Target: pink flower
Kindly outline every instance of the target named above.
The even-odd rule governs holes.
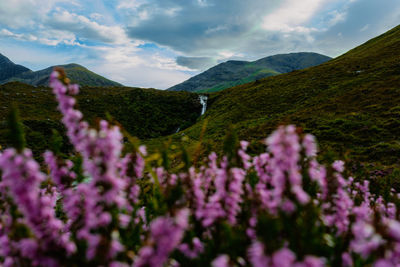
[[[342,173],[344,170],[344,162],[340,160],[337,160],[333,162],[332,166],[334,170],[340,173]]]
[[[282,249],[276,252],[272,255],[272,262],[273,266],[278,267],[289,267],[293,265],[296,259],[296,257],[294,253],[290,250],[286,248],[282,248]]]
[[[225,255],[220,255],[215,259],[212,261],[211,266],[214,267],[228,267],[230,266],[229,261],[229,256],[224,254]]]

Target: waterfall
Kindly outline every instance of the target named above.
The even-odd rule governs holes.
[[[208,96],[203,95],[199,95],[200,104],[202,105],[202,109],[201,114],[202,116],[205,112],[207,107],[207,104]]]
[[[180,127],[179,126],[175,133],[178,133],[180,131]]]

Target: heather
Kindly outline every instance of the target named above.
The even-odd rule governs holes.
[[[50,81],[69,140],[76,152],[71,158],[60,155],[58,151],[46,151],[43,156],[45,168],[35,161],[30,150],[24,147],[24,138],[14,138],[14,147],[2,151],[0,157],[0,260],[3,266],[260,266],[392,266],[400,264],[400,247],[399,196],[394,189],[389,188],[380,195],[370,191],[368,177],[352,178],[342,160],[336,160],[324,165],[317,160],[318,150],[315,138],[292,125],[280,127],[264,140],[265,151],[253,157],[247,153],[249,143],[243,140],[235,147],[235,142],[227,140],[224,155],[213,153],[202,159],[191,159],[183,150],[181,166],[171,168],[166,153],[159,157],[147,154],[146,148],[135,143],[126,146],[120,128],[104,120],[93,127],[85,121],[81,112],[77,109],[75,96],[79,93],[79,86],[71,83],[60,68],[51,74]],[[16,118],[12,117],[14,134],[20,132],[21,128]]]
[[[353,49],[343,55],[318,66],[275,76],[227,89],[217,93],[209,93],[206,113],[200,117],[201,106],[198,100],[198,95],[185,92],[173,92],[123,87],[82,87],[77,99],[77,105],[89,123],[94,127],[99,119],[111,117],[120,124],[121,129],[141,139],[147,146],[149,152],[157,151],[165,141],[172,139],[172,147],[177,148],[172,152],[180,153],[180,144],[183,134],[187,139],[185,145],[189,153],[196,152],[198,142],[202,143],[201,153],[206,155],[213,151],[223,153],[223,141],[227,131],[231,125],[236,129],[239,139],[250,141],[248,151],[253,156],[266,150],[262,140],[279,126],[293,124],[316,137],[320,148],[319,159],[330,153],[336,158],[346,159],[349,164],[349,170],[353,170],[353,165],[364,164],[370,172],[380,169],[386,172],[398,168],[400,149],[398,138],[400,131],[399,114],[400,106],[400,70],[399,66],[400,28],[396,28]],[[6,136],[7,129],[5,119],[12,102],[18,103],[28,145],[33,152],[35,159],[41,160],[41,155],[49,146],[53,128],[62,134],[65,130],[59,121],[60,117],[50,89],[45,87],[34,87],[20,83],[9,83],[0,86],[0,142],[1,147],[8,147],[10,143]],[[64,144],[62,151],[71,151],[66,137],[63,136]],[[207,129],[202,135],[203,126]],[[175,133],[179,127],[181,132]]]

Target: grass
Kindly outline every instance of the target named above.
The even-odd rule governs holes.
[[[94,126],[100,118],[109,118],[126,130],[129,134],[144,139],[159,137],[173,133],[179,128],[183,129],[195,123],[200,113],[201,109],[197,94],[185,92],[170,92],[152,89],[145,89],[122,87],[83,87],[78,97],[78,107],[84,114],[85,118]],[[54,129],[61,133],[65,132],[60,120],[61,116],[56,107],[56,101],[49,87],[35,87],[16,82],[0,85],[0,133],[0,145],[7,148],[10,144],[7,134],[8,130],[6,120],[13,102],[19,109],[24,129],[26,133],[27,145],[33,149],[35,156],[39,156],[50,144],[50,140]],[[69,147],[64,135],[65,150]]]
[[[169,138],[178,144],[184,135],[188,147],[197,147],[196,143],[201,140],[203,153],[212,150],[222,151],[223,138],[231,125],[235,128],[240,139],[251,140],[251,151],[257,152],[263,149],[261,141],[281,124],[295,124],[307,132],[315,135],[321,145],[321,150],[332,150],[337,157],[344,158],[350,157],[363,162],[390,165],[398,164],[400,157],[400,64],[398,59],[400,55],[400,25],[390,31],[360,46],[337,58],[315,67],[276,76],[238,86],[216,93],[210,94],[207,113],[198,122],[181,133],[167,137],[154,139],[147,142],[153,147]],[[199,133],[207,120],[207,129],[201,138]]]
[[[261,78],[270,77],[268,76],[278,75],[279,73],[273,70],[267,69],[261,69],[257,70],[253,73],[249,74],[247,77],[233,81],[219,83],[219,84],[209,89],[204,89],[195,91],[198,93],[209,93],[221,91],[228,88],[239,85],[251,82]]]
[[[239,138],[251,141],[250,152],[255,153],[263,150],[262,140],[281,124],[295,124],[303,130],[316,136],[323,152],[332,150],[332,153],[323,153],[322,157],[334,157],[348,159],[374,165],[393,166],[399,164],[400,148],[400,64],[398,60],[400,56],[400,25],[385,34],[373,39],[341,56],[315,67],[280,75],[233,87],[217,93],[205,93],[209,96],[207,112],[199,118],[201,108],[197,94],[122,87],[84,87],[78,98],[79,107],[92,124],[99,118],[112,117],[125,128],[129,134],[143,139],[150,151],[159,150],[167,140],[172,150],[178,151],[183,144],[193,158],[213,150],[219,152],[223,150],[223,141],[227,133],[236,132]],[[27,144],[39,153],[48,145],[53,128],[63,133],[63,128],[59,122],[60,116],[56,109],[56,104],[49,88],[28,86],[20,83],[11,83],[0,86],[0,145],[8,146],[6,135],[7,128],[5,121],[11,102],[18,103],[27,135]],[[174,134],[180,126],[181,132]]]

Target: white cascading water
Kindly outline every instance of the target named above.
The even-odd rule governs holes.
[[[204,114],[206,110],[207,106],[207,104],[208,96],[203,95],[199,95],[200,104],[202,105],[202,109],[201,114],[200,116]],[[180,127],[179,126],[175,133],[178,133],[180,131]]]
[[[207,104],[208,96],[203,95],[199,95],[199,99],[202,106],[201,116],[202,115],[205,113],[207,106]]]

